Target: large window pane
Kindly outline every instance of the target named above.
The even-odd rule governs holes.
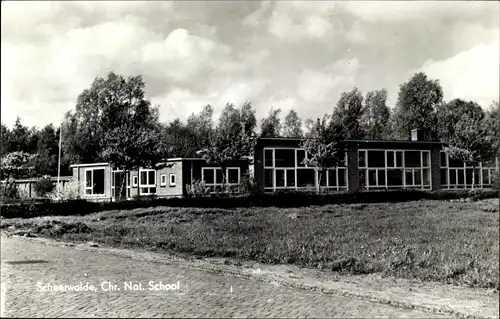
[[[445,152],[440,152],[440,159],[441,167],[447,167],[447,156]]]
[[[449,167],[464,167],[464,163],[461,161],[457,159],[449,157],[451,158],[447,159],[449,160]]]
[[[365,187],[366,185],[366,169],[360,169],[359,172],[359,181],[360,187]]]
[[[295,187],[295,170],[287,170],[286,173],[286,181],[287,187]]]
[[[483,184],[487,185],[490,184],[489,171],[488,169],[483,169],[482,172]]]
[[[472,178],[473,170],[471,169],[466,169],[466,184],[471,185],[472,183]]]
[[[385,170],[378,170],[377,174],[378,176],[378,185],[381,186],[386,186]]]
[[[338,169],[338,181],[339,187],[343,187],[347,186],[347,173],[346,169]]]
[[[148,178],[148,184],[151,185],[155,185],[156,183],[156,178],[155,178],[156,176],[155,171],[149,171],[148,174],[149,175]]]
[[[430,164],[430,152],[424,151],[422,153],[422,162],[423,160],[422,166],[424,167],[428,167],[430,166],[429,162]]]
[[[400,169],[388,169],[387,172],[387,178],[388,186],[402,186],[403,182],[403,178],[402,177],[403,171]]]
[[[277,169],[276,172],[276,187],[284,187],[285,185],[285,171],[281,169]]]
[[[214,184],[215,180],[214,179],[214,170],[212,169],[203,169],[203,177],[206,184]]]
[[[358,154],[358,167],[366,167],[366,151],[359,151]]]
[[[225,182],[223,178],[223,176],[222,169],[215,169],[216,179],[216,184],[223,184]]]
[[[295,167],[295,149],[276,149],[275,152],[275,167]]]
[[[464,184],[464,169],[457,169],[457,180],[458,184]]]
[[[305,158],[305,150],[297,150],[297,167],[305,167],[305,164],[302,164],[302,163]]]
[[[396,167],[403,167],[403,151],[396,151]]]
[[[426,186],[430,186],[430,169],[423,169],[423,173],[422,171],[423,177],[423,185]]]
[[[336,170],[328,170],[328,182],[330,187],[336,187],[337,185],[337,177]]]
[[[238,169],[233,168],[229,168],[228,171],[228,182],[234,184],[238,183],[239,182],[239,178]]]
[[[414,172],[414,184],[417,185],[422,185],[422,177],[421,179],[422,170],[420,169],[415,169]]]
[[[141,171],[140,174],[140,179],[139,183],[142,185],[147,185],[147,172],[145,171]]]
[[[85,183],[86,181],[86,187],[92,187],[92,172],[91,170],[87,170],[86,173],[86,178]]]
[[[297,186],[300,187],[311,186],[315,186],[315,171],[312,169],[297,169]]]
[[[376,170],[368,170],[368,185],[371,186],[376,186],[376,174],[377,174]]]
[[[405,151],[405,166],[408,167],[421,167],[421,152],[419,151]]]
[[[273,150],[265,150],[264,153],[264,166],[267,167],[273,167]]]
[[[387,154],[387,167],[395,167],[394,155],[394,151],[388,151]]]
[[[385,167],[385,151],[368,151],[368,167],[381,167],[381,168]]]
[[[441,169],[440,174],[441,184],[443,185],[447,185],[448,183],[447,176],[448,178],[448,169]]]
[[[412,170],[407,169],[406,171],[405,169],[405,185],[410,186],[414,184],[413,181],[413,174]]]
[[[326,171],[324,171],[320,173],[318,172],[320,180],[320,186],[325,187],[327,186],[327,175],[330,170]]]
[[[273,169],[265,169],[264,183],[264,187],[274,187],[274,176]]]
[[[93,193],[96,194],[104,194],[104,169],[99,169],[97,170],[93,170],[93,185],[94,183],[93,189]]]
[[[449,175],[450,185],[457,184],[457,170],[455,169],[450,169],[449,171]]]

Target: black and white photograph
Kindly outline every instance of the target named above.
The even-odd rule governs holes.
[[[0,260],[1,285],[0,317],[155,318],[499,318],[500,143],[500,1],[357,1],[309,0],[48,1],[1,1]]]

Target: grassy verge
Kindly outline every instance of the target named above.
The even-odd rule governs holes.
[[[222,256],[268,263],[286,263],[349,274],[378,273],[392,276],[444,282],[473,287],[499,288],[499,222],[498,199],[473,202],[419,201],[400,203],[333,205],[302,208],[253,208],[223,209],[159,207],[143,209],[108,211],[85,216],[45,217],[26,219],[4,219],[1,226],[3,230],[26,229],[37,235],[72,241],[91,241],[118,247],[138,247],[163,251],[204,256]]]

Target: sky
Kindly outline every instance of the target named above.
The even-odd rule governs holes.
[[[146,94],[153,104],[159,105],[161,121],[184,120],[207,104],[214,106],[214,120],[228,101],[240,106],[244,101],[251,101],[259,119],[267,115],[270,107],[281,108],[283,117],[293,108],[303,118],[313,118],[331,112],[342,92],[350,91],[355,86],[363,92],[385,88],[389,93],[388,105],[392,107],[396,103],[399,86],[417,72],[424,71],[430,78],[440,80],[446,100],[461,98],[475,101],[486,107],[499,98],[499,76],[500,3],[476,1],[368,1],[305,1],[187,1],[165,2],[119,1],[113,2],[5,1],[1,1],[1,121],[11,127],[19,115],[24,125],[40,127],[52,123],[58,126],[66,112],[74,109],[78,95],[98,77],[113,71],[124,76],[141,75],[146,83]]]

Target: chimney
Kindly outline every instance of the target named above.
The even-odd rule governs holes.
[[[421,140],[421,133],[419,129],[412,129],[411,132],[411,141],[416,141]]]

